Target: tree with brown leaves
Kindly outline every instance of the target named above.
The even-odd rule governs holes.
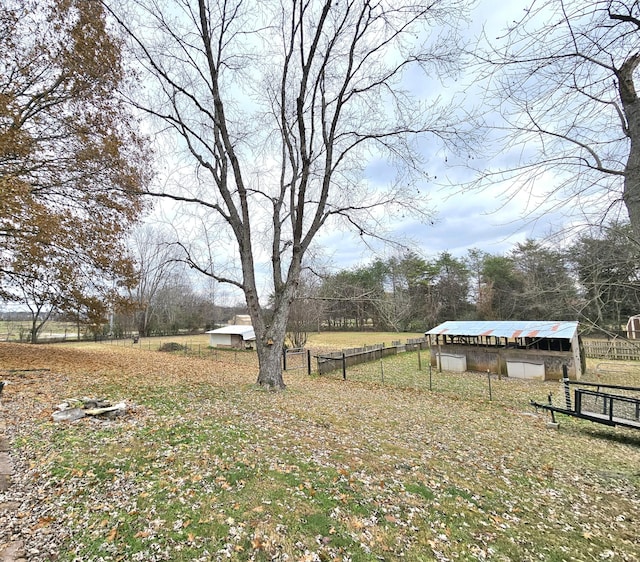
[[[0,9],[0,206],[0,297],[32,306],[46,298],[45,309],[77,309],[94,302],[106,308],[110,294],[115,294],[119,284],[131,282],[134,271],[124,246],[126,233],[143,211],[142,188],[149,178],[147,149],[137,130],[135,121],[117,93],[127,87],[127,72],[123,61],[120,41],[108,27],[104,11],[98,4],[74,0],[51,1],[7,0]]]

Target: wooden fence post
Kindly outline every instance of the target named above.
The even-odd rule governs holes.
[[[342,366],[343,376],[343,380],[346,380],[346,355],[343,351],[342,356]]]

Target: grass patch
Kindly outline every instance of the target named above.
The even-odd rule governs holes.
[[[0,359],[8,368],[51,367],[48,376],[16,375],[3,393],[3,410],[10,423],[17,490],[35,490],[23,503],[23,523],[35,537],[45,533],[58,560],[354,560],[637,560],[640,556],[637,528],[640,499],[640,437],[630,430],[598,427],[581,420],[561,418],[560,430],[547,430],[546,417],[531,410],[529,398],[544,400],[550,391],[562,398],[559,383],[492,379],[492,400],[488,399],[487,374],[432,373],[430,391],[426,353],[419,371],[415,352],[383,360],[384,382],[378,362],[351,368],[347,378],[286,373],[287,392],[267,393],[255,390],[256,365],[107,345],[26,348],[1,344]],[[50,417],[53,406],[66,398],[88,395],[130,401],[131,409],[124,418],[102,423],[84,419],[72,424],[55,424]],[[626,373],[615,370],[616,384],[638,385],[639,370],[632,364]],[[591,365],[588,376],[606,383],[605,376]]]

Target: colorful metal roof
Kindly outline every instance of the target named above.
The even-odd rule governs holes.
[[[447,321],[426,332],[425,335],[479,336],[489,336],[509,338],[547,338],[572,339],[577,332],[579,322],[571,321]]]
[[[254,330],[252,326],[238,325],[230,325],[220,328],[216,329],[205,332],[207,334],[221,334],[238,335],[242,336],[244,341],[251,340],[255,340],[256,338]]]

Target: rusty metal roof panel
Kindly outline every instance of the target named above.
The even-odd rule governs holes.
[[[424,333],[428,335],[438,335],[442,334],[460,336],[490,336],[508,338],[545,338],[572,339],[577,332],[579,322],[571,321],[448,321]]]

